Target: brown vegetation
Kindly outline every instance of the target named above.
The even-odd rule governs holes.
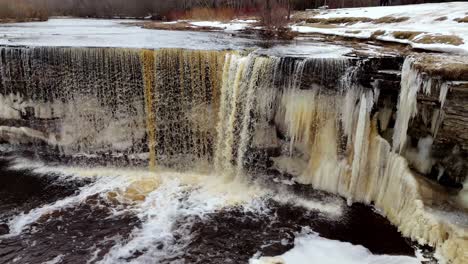
[[[233,19],[238,15],[235,9],[229,8],[220,8],[216,9],[210,8],[195,8],[191,10],[190,10],[185,13],[183,17],[184,19],[195,20],[212,20],[225,21],[229,21]]]
[[[417,43],[428,44],[436,44],[434,43],[442,44],[446,44],[458,46],[464,44],[464,43],[463,39],[455,35],[423,35],[423,36],[412,40]]]
[[[331,24],[336,25],[341,24],[350,25],[355,24],[361,22],[369,22],[377,24],[386,23],[398,23],[403,22],[409,20],[409,17],[398,17],[386,16],[377,19],[373,19],[366,17],[345,17],[323,18],[311,18],[305,19],[306,24],[307,23],[316,24]]]
[[[378,36],[381,36],[385,34],[387,32],[383,30],[378,30],[374,32],[373,32],[371,36],[371,39],[377,39]]]
[[[43,21],[48,19],[48,14],[47,10],[44,6],[44,0],[0,0],[0,23],[16,22],[37,21]]]
[[[361,30],[346,30],[345,33],[352,34],[358,34],[362,32]]]
[[[396,31],[392,33],[395,38],[400,39],[406,39],[412,41],[416,43],[427,44],[445,44],[454,45],[456,46],[464,44],[464,43],[463,39],[455,35],[429,35],[429,34],[420,36],[425,33],[423,32],[405,31]]]
[[[50,10],[53,15],[60,15],[82,17],[96,17],[101,18],[128,17],[141,18],[150,16],[155,20],[199,19],[227,19],[239,16],[248,15],[258,12],[258,6],[263,0],[169,0],[43,0],[47,2]],[[285,3],[289,0],[271,0]]]
[[[417,36],[423,33],[424,32],[408,31],[396,31],[392,33],[395,38],[399,39],[403,39],[412,40]]]
[[[453,80],[468,81],[468,59],[464,56],[439,56],[426,56],[418,60],[415,65],[416,68],[423,72],[425,72],[432,76],[437,76],[447,80]]]
[[[170,24],[163,22],[159,22],[153,21],[151,22],[147,22],[129,23],[132,25],[139,26],[147,29],[162,30],[167,30],[188,31],[212,31],[219,30],[219,28],[209,27],[205,26],[201,27],[195,27],[189,23],[188,22],[184,22],[170,23]]]
[[[316,23],[314,24],[304,24],[304,26],[319,28],[335,28],[339,27],[337,25],[329,24],[324,24]]]
[[[342,24],[351,25],[360,22],[369,22],[374,21],[370,18],[364,17],[338,17],[334,18],[310,18],[306,20],[306,23],[325,24]]]
[[[260,35],[265,38],[292,39],[298,34],[292,31],[288,26],[291,16],[291,0],[265,0],[260,3],[259,9],[260,22],[264,29],[260,31]]]
[[[174,20],[184,18],[209,20],[213,19],[220,20],[226,20],[234,17],[255,15],[262,16],[266,6],[278,7],[283,10],[275,9],[274,15],[278,13],[285,13],[288,18],[292,10],[303,10],[316,8],[327,4],[331,8],[374,6],[380,3],[376,0],[355,0],[351,1],[337,0],[218,0],[97,0],[0,0],[0,19],[19,20],[39,19],[44,21],[49,15],[58,16],[93,17],[100,18],[128,17],[141,18],[149,16],[156,20]],[[393,4],[412,4],[426,2],[422,0],[394,0]],[[386,18],[385,21],[393,21]],[[385,23],[396,23],[394,22],[381,22]],[[352,23],[351,20],[345,23]]]
[[[378,24],[383,23],[398,23],[403,22],[409,20],[409,17],[397,17],[389,16],[386,16],[379,18],[372,21],[372,23]]]
[[[468,16],[464,16],[466,17],[460,18],[455,19],[455,21],[459,22],[460,23],[468,23]]]
[[[440,17],[434,20],[435,21],[444,21],[448,19],[446,16],[441,16],[443,17]]]

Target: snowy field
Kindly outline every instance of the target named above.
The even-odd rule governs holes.
[[[310,17],[319,21],[332,20],[338,18],[359,18],[355,21],[346,23],[334,23],[325,25],[321,23],[309,23],[303,22],[292,26],[292,29],[301,33],[317,33],[365,39],[369,39],[373,37],[379,40],[409,44],[414,48],[455,53],[460,54],[468,54],[468,24],[456,21],[468,17],[468,2],[454,2],[450,3],[428,4],[413,5],[380,7],[354,8],[342,9],[322,10],[314,16],[312,13]],[[381,22],[386,18],[399,18],[403,21],[391,23],[385,23]],[[447,35],[452,38],[447,40]]]

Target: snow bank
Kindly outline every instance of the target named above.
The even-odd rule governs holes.
[[[316,19],[345,18],[362,18],[377,19],[385,17],[402,18],[408,19],[397,23],[388,23],[362,22],[344,24],[340,24],[335,27],[322,27],[310,24],[299,24],[291,26],[293,30],[302,33],[315,33],[367,39],[373,37],[380,40],[402,43],[410,45],[414,48],[462,54],[468,54],[468,24],[455,21],[456,19],[465,17],[468,9],[468,2],[446,3],[412,5],[383,7],[352,8],[342,9],[326,10],[320,11],[320,15],[312,16]],[[455,36],[460,38],[462,44],[448,44],[442,40],[432,43],[428,43],[422,39],[434,37],[449,36]],[[410,38],[395,37],[394,32],[411,32],[418,35]]]
[[[273,257],[264,257],[259,259],[253,258],[248,262],[251,264],[308,264],[312,263],[331,264],[417,264],[422,263],[414,257],[402,256],[378,255],[373,255],[367,248],[349,243],[323,238],[315,233],[304,234],[304,233],[295,238],[295,247],[281,256]]]
[[[243,30],[250,26],[251,26],[251,24],[258,22],[255,20],[234,20],[229,22],[211,21],[201,21],[189,22],[190,24],[195,26],[198,27],[211,27],[216,28],[223,29],[227,31],[234,31]]]

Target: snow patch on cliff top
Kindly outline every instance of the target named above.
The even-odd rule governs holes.
[[[411,45],[414,48],[462,54],[468,54],[468,23],[458,22],[459,19],[468,19],[468,2],[453,2],[449,3],[426,4],[397,6],[354,8],[323,10],[318,11],[319,13],[311,13],[310,18],[322,20],[341,18],[369,18],[360,20],[358,19],[352,23],[333,24],[325,26],[311,23],[302,22],[292,26],[292,29],[301,33],[316,33],[364,39],[369,39],[373,37],[378,40],[402,43]],[[403,21],[392,23],[384,23],[376,21],[368,21],[380,19],[385,17],[402,18]]]

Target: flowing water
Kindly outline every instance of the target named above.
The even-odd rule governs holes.
[[[23,263],[173,263],[247,263],[249,258],[252,263],[303,263],[296,259],[322,259],[321,263],[356,263],[357,259],[366,259],[367,263],[419,263],[415,257],[373,256],[363,245],[376,254],[413,255],[414,251],[382,216],[386,217],[407,238],[434,247],[445,257],[463,262],[464,239],[452,231],[456,228],[435,217],[425,209],[417,180],[398,151],[402,151],[409,120],[417,111],[414,99],[421,83],[410,58],[404,63],[402,88],[393,129],[388,123],[393,111],[379,106],[379,89],[364,88],[355,77],[361,69],[356,59],[343,57],[329,58],[285,58],[245,52],[168,49],[151,50],[98,48],[0,48],[0,140],[4,156],[2,168],[6,179],[16,173],[44,185],[39,198],[28,201],[14,201],[1,212],[0,261]],[[393,147],[380,135],[387,130],[394,131]],[[362,204],[372,204],[379,210],[378,214]],[[281,255],[274,260],[260,257]],[[326,239],[349,241],[352,245]]]

